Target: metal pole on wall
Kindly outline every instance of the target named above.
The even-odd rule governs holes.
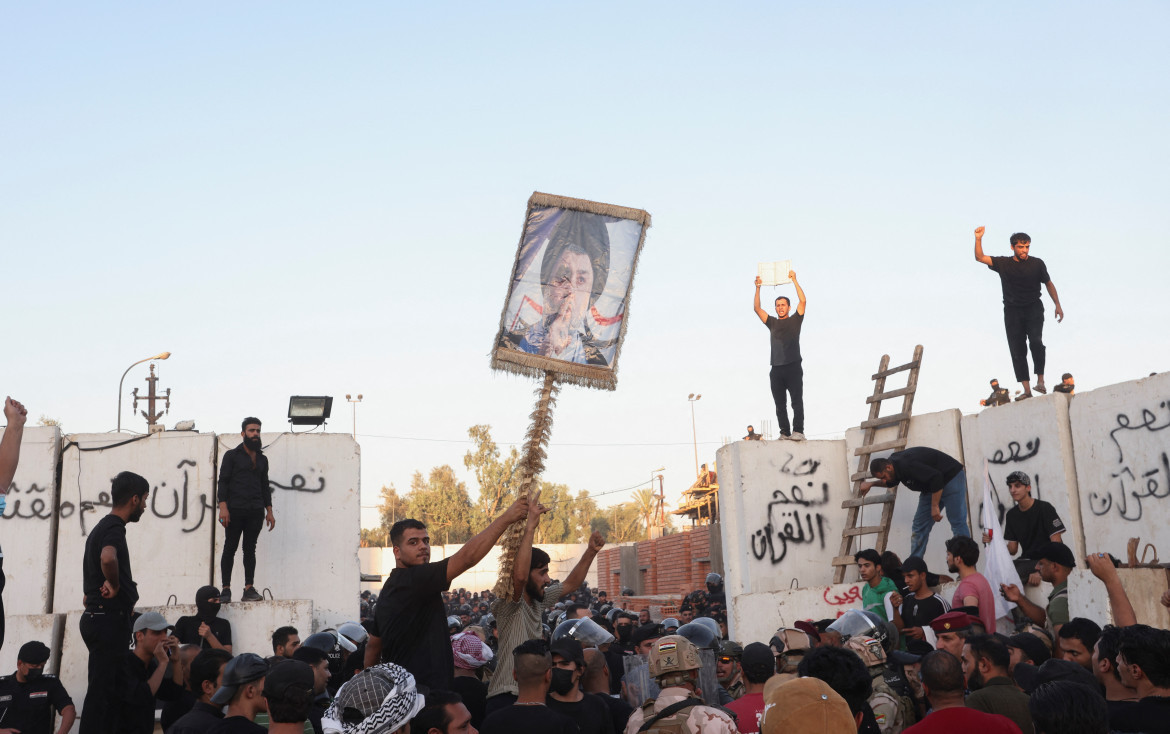
[[[120,432],[121,422],[121,402],[123,391],[123,386],[124,378],[133,367],[144,362],[155,360],[166,360],[171,356],[171,352],[163,352],[138,361],[129,366],[124,373],[119,383],[118,411],[117,420],[117,432]]]
[[[357,395],[356,399],[352,398],[351,394],[346,394],[347,401],[351,403],[353,411],[353,425],[352,436],[356,442],[356,405],[361,402],[363,398],[362,394]]]
[[[695,467],[695,476],[698,477],[699,473],[699,465],[697,453],[697,434],[695,424],[694,403],[699,400],[703,396],[692,393],[687,396],[691,406],[694,449]]]

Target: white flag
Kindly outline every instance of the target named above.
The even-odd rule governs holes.
[[[1016,570],[1002,533],[992,496],[990,479],[985,459],[983,478],[983,499],[981,517],[983,529],[991,532],[991,541],[985,548],[985,562],[983,574],[992,588],[997,619],[1008,615],[1017,604],[1005,600],[1000,592],[1000,584],[1014,584],[1022,590],[1023,585]],[[995,630],[988,630],[989,634]]]

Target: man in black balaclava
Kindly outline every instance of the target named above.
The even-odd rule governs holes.
[[[193,616],[184,616],[179,618],[174,629],[174,634],[182,644],[197,644],[202,649],[212,648],[232,651],[232,635],[230,622],[218,616],[220,610],[219,591],[215,586],[202,586],[196,593],[195,604],[198,612]]]

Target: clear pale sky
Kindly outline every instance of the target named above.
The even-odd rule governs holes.
[[[352,429],[345,392],[365,395],[357,416],[364,504],[374,505],[382,483],[407,489],[412,472],[450,462],[476,488],[462,464],[468,426],[487,422],[502,446],[523,438],[535,383],[488,370],[488,360],[529,196],[534,190],[647,209],[653,216],[633,293],[616,392],[563,389],[544,478],[596,493],[647,485],[652,470],[664,466],[669,501],[693,480],[690,392],[702,393],[695,412],[701,462],[751,422],[775,421],[768,385],[768,335],[750,309],[756,262],[791,258],[809,299],[802,344],[809,437],[835,438],[864,418],[872,371],[885,351],[899,364],[922,342],[926,353],[915,412],[977,408],[993,375],[1015,389],[1002,324],[998,278],[972,257],[972,229],[985,224],[988,254],[1007,254],[1010,233],[1027,231],[1059,291],[1067,319],[1058,326],[1046,295],[1050,382],[1070,370],[1081,391],[1170,368],[1166,329],[1170,183],[1169,5],[1162,3],[769,3],[714,6],[708,3],[258,3],[7,3],[0,10],[0,236],[4,237],[1,388],[75,433],[113,430],[118,379],[128,364],[165,349],[175,353],[159,370],[174,399],[166,424],[193,417],[199,429],[231,433],[247,413],[280,430],[291,394],[334,395],[333,431]],[[147,375],[144,364],[127,377],[126,394]],[[602,505],[629,498],[624,490],[597,498]],[[125,403],[124,424],[143,430]]]

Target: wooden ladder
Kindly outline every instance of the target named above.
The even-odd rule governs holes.
[[[857,472],[851,475],[852,497],[841,504],[847,511],[847,522],[842,532],[841,553],[831,561],[834,568],[834,583],[842,584],[847,568],[855,563],[851,548],[854,539],[864,535],[878,535],[873,547],[880,553],[886,549],[896,495],[895,488],[878,495],[861,496],[858,491],[861,482],[871,477],[868,469],[871,455],[889,450],[900,450],[906,447],[912,409],[924,347],[917,345],[911,362],[889,369],[890,355],[882,355],[878,370],[871,378],[875,382],[874,393],[866,401],[869,405],[869,417],[859,425],[864,432],[861,446],[853,452],[858,457]],[[861,506],[882,504],[881,524],[868,526],[857,526]],[[882,400],[903,397],[901,412],[888,416],[880,417]],[[886,391],[886,377],[909,370],[907,387]],[[898,427],[897,439],[874,444],[878,429],[894,425]]]

